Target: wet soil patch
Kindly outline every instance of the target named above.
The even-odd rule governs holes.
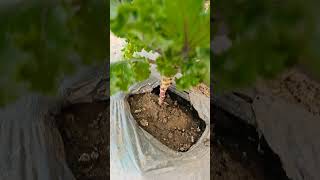
[[[269,180],[273,179],[282,180],[289,180],[282,167],[279,157],[275,154],[273,152],[268,145],[262,135],[260,137],[259,134],[254,127],[247,124],[228,113],[217,107],[212,106],[214,109],[211,115],[211,136],[212,141],[211,146],[211,166],[210,164],[211,172],[211,178],[215,180]]]
[[[130,105],[131,113],[141,128],[142,128],[148,132],[157,139],[163,144],[176,151],[183,152],[188,151],[193,144],[195,144],[202,134],[205,129],[205,122],[200,119],[195,109],[191,106],[189,102],[170,91],[167,94],[164,104],[161,106],[158,105],[158,100],[159,88],[155,88],[154,92],[142,94],[132,95],[127,99]]]
[[[62,110],[61,114],[56,117],[58,127],[64,142],[64,148],[68,165],[77,180],[102,180],[109,179],[109,107],[109,102],[97,102],[93,103],[76,104]]]

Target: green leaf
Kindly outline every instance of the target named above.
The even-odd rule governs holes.
[[[128,88],[131,83],[132,85],[135,81],[134,77],[134,73],[130,67],[131,66],[127,63],[125,62],[119,62],[121,63],[111,64],[110,69],[110,79],[111,91],[111,95],[118,91],[127,91]]]
[[[209,82],[210,76],[210,62],[209,58],[210,36],[210,12],[205,12],[204,7],[204,0],[134,0],[128,3],[117,4],[113,10],[118,10],[110,20],[110,28],[113,33],[119,37],[125,38],[130,42],[124,50],[124,59],[131,61],[133,57],[133,53],[142,49],[157,51],[161,55],[156,61],[158,71],[164,76],[175,76],[179,71],[183,71],[184,77],[179,80],[181,85],[185,88],[195,85],[200,82]],[[147,68],[147,64],[142,64],[138,66],[132,66],[134,72],[142,72],[141,77],[136,77],[136,80],[145,79],[149,73],[144,72]],[[200,53],[199,49],[207,49],[206,53]]]
[[[150,70],[150,66],[148,62],[144,61],[134,61],[136,62],[132,62],[131,66],[134,73],[134,77],[136,81],[142,81],[148,78],[151,72]]]

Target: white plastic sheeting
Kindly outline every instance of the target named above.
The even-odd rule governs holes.
[[[125,38],[121,38],[116,36],[110,31],[110,62],[113,63],[117,62],[122,60],[123,56],[123,54],[122,49],[126,47],[127,43]],[[150,51],[149,52],[144,49],[143,48],[140,52],[136,52],[134,53],[134,57],[144,57],[149,59],[150,60],[155,61],[160,55],[159,53]]]
[[[125,39],[121,38],[120,38],[116,36],[110,31],[110,62],[113,63],[121,60],[123,54],[121,50],[126,46],[126,42]]]
[[[315,116],[310,113],[298,105],[288,103],[285,101],[266,94],[259,94],[259,98],[256,98],[253,103],[253,107],[258,127],[262,132],[268,143],[274,152],[278,154],[285,170],[289,178],[293,180],[318,180],[320,177],[319,168],[320,170],[320,120],[319,116]]]
[[[164,145],[147,132],[141,128],[139,126],[131,114],[129,105],[127,99],[130,94],[134,94],[150,92],[161,82],[156,78],[151,78],[143,82],[132,86],[128,94],[121,92],[110,97],[110,178],[118,180],[205,180],[210,180],[210,145],[207,143],[210,137],[210,102],[209,98],[191,91],[190,96],[191,103],[198,112],[199,116],[206,122],[206,128],[198,142],[191,147],[188,152],[177,152],[170,149]]]

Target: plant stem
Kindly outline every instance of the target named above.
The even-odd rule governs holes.
[[[168,88],[172,83],[173,79],[172,77],[168,77],[162,76],[161,81],[160,89],[159,100],[159,105],[161,106],[163,103],[166,96],[166,92]]]

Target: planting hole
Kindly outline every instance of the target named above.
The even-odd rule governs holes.
[[[153,92],[143,94],[131,95],[128,99],[130,106],[131,113],[141,128],[145,130],[153,136],[163,144],[172,149],[176,151],[185,152],[189,150],[191,146],[197,142],[201,136],[206,126],[204,121],[200,119],[196,111],[187,100],[184,99],[172,92],[168,90],[164,104],[161,106],[158,105],[158,101],[159,87],[156,87]]]

